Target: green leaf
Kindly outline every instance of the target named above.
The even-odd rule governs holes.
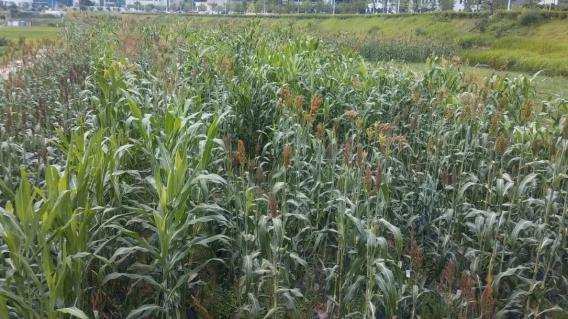
[[[206,168],[210,161],[213,145],[214,138],[216,137],[218,130],[218,120],[216,117],[212,122],[208,128],[207,133],[207,138],[204,146],[202,152],[200,161],[198,165],[198,170],[202,170]]]
[[[519,196],[524,195],[525,191],[527,190],[527,186],[537,177],[537,174],[535,173],[531,173],[524,178],[519,185],[518,190],[518,194]]]
[[[89,319],[89,317],[81,310],[75,307],[71,307],[67,308],[63,308],[57,309],[57,311],[63,313],[68,314],[74,317],[82,319]]]
[[[281,190],[285,188],[286,184],[285,182],[276,182],[272,189],[272,193],[273,195],[277,195]]]
[[[291,258],[297,263],[304,267],[307,267],[307,262],[295,253],[293,252],[289,254],[290,258]]]
[[[140,252],[144,253],[148,252],[148,249],[138,246],[134,246],[130,247],[121,247],[116,250],[113,255],[109,260],[113,262],[116,261],[118,257],[124,255],[128,255],[135,252]]]
[[[0,318],[9,318],[8,315],[8,310],[7,306],[6,299],[4,296],[0,295]]]
[[[109,281],[124,277],[134,280],[141,280],[146,282],[157,288],[161,288],[161,285],[157,282],[151,277],[149,276],[136,274],[122,273],[113,272],[104,277],[104,278],[102,282],[103,285],[107,283]]]
[[[209,182],[217,184],[222,184],[220,185],[226,184],[226,180],[224,179],[220,176],[216,174],[199,174],[194,180],[194,182],[201,182],[199,181]]]
[[[0,192],[4,193],[8,198],[10,201],[14,201],[15,195],[13,191],[6,185],[2,179],[0,179]]]
[[[381,223],[388,228],[388,229],[392,234],[395,240],[395,243],[397,247],[397,249],[400,249],[402,245],[402,241],[403,239],[402,234],[399,228],[395,226],[386,220],[382,218],[378,220]]]
[[[147,304],[149,305],[144,305],[131,311],[126,318],[127,319],[140,318],[144,318],[149,315],[157,311],[161,311],[161,307],[157,305],[153,304]]]

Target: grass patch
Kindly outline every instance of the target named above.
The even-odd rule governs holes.
[[[537,71],[542,70],[549,74],[555,75],[568,76],[568,58],[560,56],[551,55],[546,58],[541,54],[525,50],[503,49],[490,49],[488,50],[475,50],[462,53],[462,55],[469,63],[474,65],[479,64],[484,64],[496,69],[501,70],[530,71]]]
[[[380,61],[389,60],[413,62],[418,62],[426,60],[429,56],[450,56],[454,54],[455,48],[451,46],[423,43],[412,41],[385,41],[372,40],[365,42],[359,50],[359,52],[367,61]]]
[[[559,97],[564,98],[568,98],[568,78],[561,76],[548,76],[540,74],[534,78],[532,82],[535,87],[537,95],[544,99],[549,98],[554,98]],[[465,76],[471,78],[485,79],[494,75],[509,77],[513,78],[525,75],[532,76],[533,74],[527,74],[526,72],[506,71],[502,71],[489,68],[470,66],[462,66],[460,71],[464,72]],[[428,71],[430,67],[425,63],[409,63],[391,62],[390,65],[400,69],[412,71],[420,75],[421,75]]]
[[[39,42],[46,40],[56,40],[58,37],[58,32],[59,28],[50,26],[34,26],[32,27],[0,27],[0,56],[8,60],[12,60],[11,56],[13,52],[21,51],[23,46],[31,44],[40,46],[45,44]]]
[[[9,40],[17,40],[23,38],[33,40],[49,39],[53,39],[57,38],[58,27],[42,26],[37,27],[33,26],[31,27],[0,27],[0,37],[3,37]]]

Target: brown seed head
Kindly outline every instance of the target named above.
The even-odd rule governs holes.
[[[375,190],[378,191],[379,191],[381,185],[382,179],[382,171],[380,162],[378,159],[375,171],[374,181],[375,183]]]
[[[540,151],[546,149],[548,146],[548,144],[546,140],[542,138],[537,138],[532,141],[531,146],[533,153],[536,154],[540,153]]]
[[[440,177],[442,184],[448,186],[453,184],[454,182],[454,177],[452,173],[452,172],[447,171],[443,171],[440,175]]]
[[[397,135],[387,138],[388,142],[386,142],[390,145],[392,145],[396,146],[399,150],[405,148],[403,147],[407,144],[406,137],[403,135]]]
[[[491,280],[489,280],[481,296],[481,305],[480,303],[481,318],[493,318],[495,302],[493,295],[492,283]]]
[[[315,134],[317,138],[322,139],[324,135],[325,131],[324,125],[322,123],[318,123],[316,127],[316,131]]]
[[[290,103],[291,94],[287,86],[285,85],[279,89],[277,93],[278,99],[278,105],[283,106],[288,106]]]
[[[420,102],[421,96],[420,92],[417,90],[416,90],[412,92],[411,98],[414,104],[418,104]]]
[[[358,76],[353,76],[351,79],[352,86],[356,88],[359,88],[361,84],[361,82]]]
[[[534,107],[534,103],[532,100],[528,100],[523,106],[520,111],[520,118],[522,122],[528,122],[531,118],[533,111],[532,111]]]
[[[343,153],[343,157],[345,164],[349,164],[350,157],[351,151],[351,140],[349,139],[344,143],[342,153]]]
[[[499,135],[495,141],[494,149],[496,153],[501,154],[501,155],[504,154],[507,148],[509,143],[508,138],[503,135]]]
[[[357,111],[353,110],[347,110],[346,112],[345,110],[344,116],[350,121],[355,121],[353,120],[357,119],[358,114]]]
[[[475,297],[474,291],[473,288],[474,282],[470,275],[466,274],[462,275],[460,280],[459,287],[462,292],[463,297],[468,303],[473,301]]]
[[[501,121],[501,113],[497,112],[498,113],[493,114],[490,119],[490,129],[489,127],[490,132],[496,133],[499,130]]]
[[[366,161],[367,153],[363,148],[361,145],[357,145],[357,156],[356,158],[357,164],[360,168]]]
[[[372,177],[371,169],[367,166],[365,169],[365,171],[363,177],[363,183],[365,188],[367,192],[371,192],[373,184]]]
[[[318,95],[313,95],[310,102],[310,114],[313,115],[317,112],[318,109],[322,102],[322,98]]]
[[[441,284],[447,291],[451,291],[452,289],[455,276],[456,266],[455,268],[455,263],[451,260],[450,259],[445,265],[441,275]]]
[[[414,238],[412,238],[410,244],[410,250],[409,254],[410,254],[412,268],[414,271],[418,271],[422,268],[423,262],[423,258],[422,253],[419,246]]]
[[[283,149],[282,153],[283,165],[286,169],[287,168],[290,166],[290,161],[292,154],[293,151],[291,146],[288,144],[286,144]]]
[[[389,123],[374,123],[377,125],[377,129],[379,133],[384,134],[385,134],[391,131],[392,129],[392,125]]]
[[[236,159],[238,163],[238,165],[244,166],[246,163],[246,154],[244,142],[240,138],[238,141],[237,148]]]
[[[299,95],[295,97],[294,102],[294,106],[296,109],[297,110],[301,110],[304,102],[304,97],[300,95]]]

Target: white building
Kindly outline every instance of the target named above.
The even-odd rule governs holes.
[[[542,0],[537,4],[544,6],[555,6],[559,5],[559,0]]]
[[[367,12],[378,13],[396,13],[400,12],[400,1],[398,0],[373,0],[372,2],[368,4]]]
[[[42,11],[43,16],[44,15],[48,15],[56,17],[63,17],[65,14],[65,12],[61,10],[56,10],[48,9],[50,10],[46,10]]]
[[[465,0],[455,0],[453,6],[453,11],[455,11],[460,12],[465,10]]]
[[[200,12],[201,11],[205,13],[214,13],[222,11],[225,11],[229,2],[229,0],[207,0],[205,1],[201,1],[197,2],[196,0],[195,4]],[[204,9],[205,11],[202,10]]]
[[[15,5],[19,7],[31,7],[33,3],[33,0],[6,0],[1,2],[6,6]]]
[[[161,7],[165,8],[168,4],[167,0],[126,0],[125,4],[126,4],[127,7],[131,7],[135,8],[140,7],[149,7],[147,6]]]
[[[30,26],[31,25],[30,21],[22,20],[8,20],[6,23],[7,26],[16,27]]]
[[[460,12],[465,11],[466,9],[466,1],[468,0],[454,0],[453,9],[453,11]],[[473,3],[470,2],[469,7],[469,11],[473,12],[477,12],[478,11],[481,9],[481,4],[480,6],[479,2]]]
[[[401,8],[400,1],[398,0],[372,0],[368,3],[367,10],[368,13],[387,13],[414,12],[416,8],[421,8],[421,12],[438,11],[442,9],[439,0],[410,0],[406,2],[404,8]],[[478,0],[453,0],[452,10],[456,12],[461,12],[465,11],[476,12],[483,10],[483,5],[484,1]],[[559,4],[560,0],[540,0],[539,5],[544,6],[555,6]],[[521,6],[525,0],[510,0],[511,5]],[[384,8],[386,5],[386,11]]]

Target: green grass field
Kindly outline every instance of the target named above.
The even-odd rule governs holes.
[[[23,39],[26,42],[34,41],[38,41],[46,39],[51,40],[58,38],[58,28],[51,26],[43,26],[21,27],[10,27],[0,26],[0,37],[7,40],[11,42],[18,42]],[[6,51],[8,47],[0,45],[0,58]]]
[[[44,39],[56,39],[58,27],[41,26],[37,27],[33,26],[34,27],[0,27],[0,36],[13,41],[22,38],[33,40]]]
[[[529,25],[524,25],[520,19],[505,15],[491,18],[473,17],[446,17],[439,15],[402,16],[392,16],[304,19],[291,19],[290,23],[303,26],[310,30],[325,34],[347,33],[361,37],[377,39],[384,42],[395,41],[404,41],[410,43],[420,43],[425,46],[439,44],[454,47],[457,54],[473,65],[484,64],[499,70],[532,71],[544,70],[547,74],[568,76],[568,19],[541,19]]]

